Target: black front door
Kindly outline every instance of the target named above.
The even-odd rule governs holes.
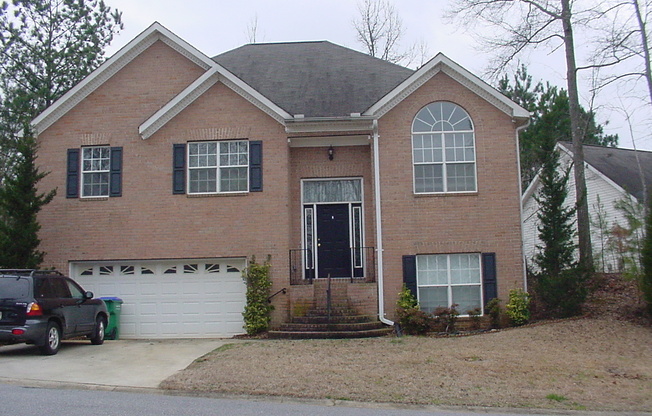
[[[351,259],[349,229],[349,204],[330,204],[328,205],[317,205],[316,225],[318,269],[318,278],[326,278],[330,274],[331,277],[351,277]]]

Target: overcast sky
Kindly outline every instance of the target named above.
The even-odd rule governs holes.
[[[220,54],[249,42],[248,28],[257,20],[256,42],[271,42],[327,40],[337,44],[362,51],[362,45],[357,42],[352,22],[358,15],[357,5],[359,0],[239,0],[105,0],[106,4],[121,11],[125,28],[114,40],[107,52],[113,54],[156,20],[161,24],[209,56]],[[430,58],[440,52],[495,86],[495,81],[486,79],[483,73],[492,54],[478,51],[477,43],[470,34],[444,19],[443,14],[451,0],[395,0],[394,4],[404,24],[405,36],[401,46],[406,47],[421,42],[427,43]],[[565,66],[561,50],[551,52],[543,50],[521,57],[535,81],[542,79],[565,88]],[[609,121],[606,132],[620,134],[620,147],[632,148],[631,136],[625,120],[618,111],[608,108],[618,101],[616,91],[609,91],[596,98],[598,122]],[[637,147],[652,151],[652,137],[648,126],[635,132]],[[635,127],[644,124],[640,119],[644,116],[649,119],[649,110],[643,114],[636,114]],[[588,107],[589,94],[581,92],[584,107]]]

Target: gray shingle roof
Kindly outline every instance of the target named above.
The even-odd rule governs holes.
[[[642,202],[643,200],[643,186],[641,182],[636,157],[637,152],[649,192],[652,191],[652,152],[596,146],[584,145],[584,152],[585,162],[591,165]],[[572,145],[569,143],[561,143],[563,146],[572,151]]]
[[[326,41],[311,42],[249,44],[216,56],[214,60],[290,114],[302,114],[306,117],[329,117],[348,116],[352,113],[362,113],[414,72],[411,70]]]

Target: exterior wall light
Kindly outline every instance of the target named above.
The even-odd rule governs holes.
[[[330,147],[328,149],[328,156],[329,160],[333,160],[334,156],[334,149],[332,145],[330,145]]]

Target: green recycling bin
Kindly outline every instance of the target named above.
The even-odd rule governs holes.
[[[109,322],[105,330],[105,339],[113,340],[117,340],[119,337],[119,327],[120,321],[121,307],[123,300],[119,298],[115,297],[102,297],[99,299],[103,300],[107,307],[107,311],[109,315]]]

